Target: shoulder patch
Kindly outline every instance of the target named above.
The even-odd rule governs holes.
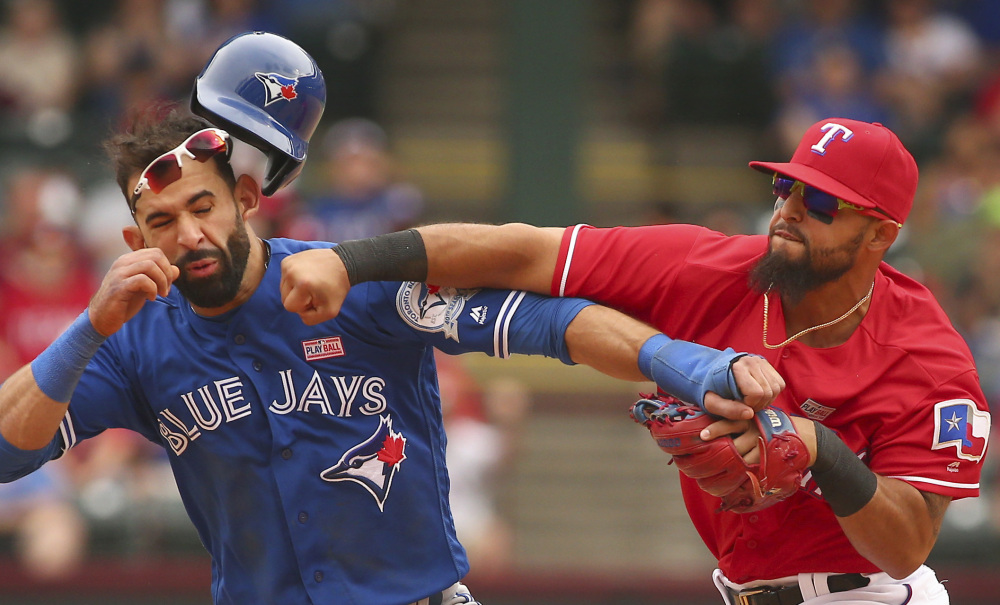
[[[450,287],[444,287],[414,282],[405,282],[399,288],[396,299],[397,311],[402,319],[413,328],[427,332],[443,332],[446,337],[459,342],[458,321],[465,304],[479,290],[462,290]]]
[[[979,462],[985,453],[991,426],[991,417],[989,413],[980,411],[971,399],[956,399],[936,403],[934,409],[935,428],[931,449],[935,450],[955,446],[958,458]]]

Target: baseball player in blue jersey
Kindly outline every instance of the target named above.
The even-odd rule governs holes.
[[[671,340],[615,311],[576,299],[552,299],[522,292],[440,288],[417,282],[370,282],[353,287],[335,319],[310,325],[282,307],[280,262],[291,255],[331,243],[258,239],[247,221],[259,208],[262,186],[250,175],[235,176],[228,160],[232,145],[229,133],[176,110],[163,118],[143,120],[106,143],[135,223],[122,230],[131,251],[114,262],[89,306],[50,348],[0,386],[0,481],[16,480],[108,427],[134,430],[167,451],[184,505],[212,559],[215,604],[452,604],[476,602],[461,582],[469,568],[464,551],[457,540],[449,508],[444,435],[432,348],[455,354],[477,350],[501,358],[514,354],[543,354],[569,363],[583,362],[624,380],[654,379],[661,387],[720,413],[770,402],[785,384],[763,359]],[[403,234],[400,246],[421,245],[418,236]]]

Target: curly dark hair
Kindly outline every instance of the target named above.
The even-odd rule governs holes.
[[[134,202],[128,182],[131,177],[143,170],[156,158],[181,144],[185,139],[195,132],[213,126],[176,104],[163,104],[144,108],[134,113],[128,121],[129,126],[109,136],[103,143],[103,147],[109,158],[116,175],[116,180],[130,208],[134,212]],[[218,154],[212,158],[219,173],[232,190],[236,182],[234,172],[225,154]]]

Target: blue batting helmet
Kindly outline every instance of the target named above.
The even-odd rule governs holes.
[[[235,137],[262,150],[268,159],[262,192],[269,196],[297,177],[307,156],[308,143],[320,120],[325,106],[326,88],[322,73],[313,58],[294,42],[277,34],[255,31],[234,36],[220,46],[197,77],[191,99],[192,111]]]

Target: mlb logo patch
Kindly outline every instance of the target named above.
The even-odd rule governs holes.
[[[307,361],[311,361],[343,356],[345,354],[341,337],[337,336],[316,339],[302,342],[305,357]]]
[[[990,414],[979,410],[972,401],[965,398],[935,403],[935,427],[932,450],[954,447],[959,458],[976,462],[982,459],[987,445],[991,422]]]
[[[807,417],[816,421],[824,421],[829,415],[835,411],[835,408],[822,405],[810,398],[800,404],[800,408]]]

